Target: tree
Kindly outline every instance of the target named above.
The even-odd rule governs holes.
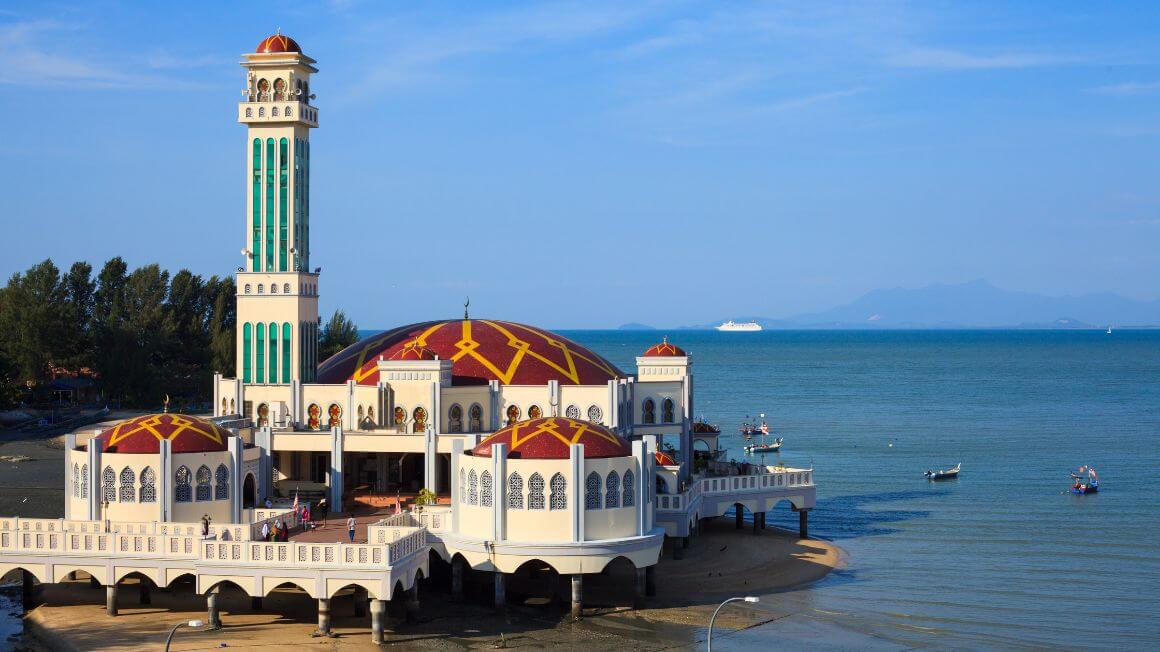
[[[319,350],[320,360],[325,360],[359,340],[357,327],[341,310],[337,310],[324,327],[321,334]]]
[[[0,296],[0,335],[3,339],[3,346],[15,367],[17,376],[21,380],[42,383],[51,378],[50,364],[60,364],[76,347],[76,334],[69,329],[67,292],[57,267],[48,259],[21,273],[14,274]]]
[[[223,278],[211,277],[206,285],[207,301],[211,307],[208,328],[210,340],[210,367],[212,371],[229,374],[234,372],[236,365],[236,284],[232,277],[227,276]]]

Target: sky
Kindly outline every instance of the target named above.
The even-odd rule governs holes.
[[[473,314],[559,328],[700,324],[740,315],[784,317],[844,304],[873,289],[986,279],[1002,288],[1056,295],[1112,291],[1137,299],[1156,299],[1160,288],[1160,3],[992,2],[440,2],[222,3],[4,2],[0,4],[0,207],[3,278],[49,256],[63,267],[82,259],[99,266],[111,256],[204,274],[229,274],[243,261],[246,131],[235,120],[244,80],[239,57],[277,29],[297,40],[321,70],[311,82],[321,126],[312,133],[312,264],[321,265],[322,314],[341,308],[364,329],[459,315],[469,294]]]

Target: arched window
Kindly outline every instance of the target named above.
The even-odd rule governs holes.
[[[102,472],[103,500],[111,503],[116,501],[116,489],[115,482],[116,480],[115,473],[112,468],[107,466]]]
[[[223,397],[221,403],[221,410],[220,415],[223,416],[228,414],[228,406],[227,399]]]
[[[80,498],[80,469],[79,464],[74,463],[72,474],[72,494],[74,498]]]
[[[258,406],[257,412],[258,420],[258,426],[261,427],[268,425],[269,421],[269,408],[267,403],[263,403]]]
[[[510,509],[524,509],[523,484],[523,480],[521,475],[517,472],[513,472],[508,479],[508,486],[507,507]]]
[[[610,471],[605,481],[605,509],[620,508],[620,489],[621,487],[619,474],[615,471]]]
[[[601,423],[603,415],[601,408],[595,405],[591,405],[588,409],[587,413],[589,421],[596,423]]]
[[[144,503],[152,503],[156,502],[156,478],[154,470],[150,467],[147,467],[141,471],[140,480],[141,484],[139,502]]]
[[[264,118],[266,114],[265,109],[264,107],[259,107],[258,114],[259,118]]]
[[[550,510],[567,510],[566,480],[561,473],[557,472],[552,477],[550,481],[550,502],[549,504]]]
[[[265,293],[263,284],[258,284],[257,287],[257,294],[261,295]]]
[[[484,471],[481,475],[480,504],[483,507],[492,507],[493,503],[493,494],[494,490],[492,474],[488,471]]]
[[[468,479],[468,505],[478,505],[478,477],[476,472],[474,469],[469,472]]]
[[[271,108],[271,116],[274,117],[278,117],[279,115],[279,108],[276,106]]]
[[[211,472],[207,466],[203,465],[198,468],[196,475],[196,499],[198,502],[211,500]]]
[[[665,398],[662,404],[662,418],[665,423],[673,423],[675,420],[674,411],[674,401],[670,398]]]
[[[589,473],[586,479],[585,506],[585,510],[596,510],[601,508],[601,480],[599,474],[594,471]]]
[[[375,414],[374,407],[372,406],[367,408],[367,420],[371,426],[375,426]]]
[[[519,421],[520,414],[520,410],[518,406],[514,405],[510,405],[506,410],[507,421],[507,425],[513,425]]]
[[[357,420],[361,423],[364,418],[364,409],[362,405],[357,406]]]
[[[269,88],[270,88],[268,80],[263,78],[259,80],[257,85],[258,91],[258,101],[269,101]]]
[[[125,503],[131,503],[136,501],[136,475],[130,467],[124,467],[119,476],[120,482],[119,501]]]
[[[328,409],[328,428],[334,428],[341,425],[341,415],[342,411],[339,405],[335,404],[331,404]]]
[[[245,284],[244,289],[244,294],[248,295],[252,293],[252,288],[251,284]]]
[[[253,112],[251,107],[247,107],[245,110],[245,118],[249,118],[253,117]]]
[[[473,404],[469,410],[469,432],[482,432],[482,407],[477,404]]]
[[[243,382],[247,384],[251,382],[252,340],[252,325],[249,323],[245,323],[242,328],[243,332],[243,349],[242,356]]]
[[[461,468],[459,472],[459,480],[460,502],[466,504],[467,500],[467,496],[466,477],[465,470]]]
[[[642,424],[655,424],[655,405],[652,399],[648,398],[642,403]]]
[[[631,469],[625,471],[623,479],[623,498],[622,507],[630,507],[635,505],[635,495],[634,474]]]
[[[270,294],[277,294],[278,292],[278,287],[276,283],[272,283],[270,286]]]
[[[529,419],[538,419],[542,417],[542,412],[541,408],[537,405],[533,405],[529,407],[527,415]]]
[[[405,425],[407,417],[405,408],[401,406],[396,406],[393,413],[394,423],[397,426],[401,426]]]
[[[319,405],[313,403],[308,406],[307,413],[308,418],[307,427],[312,430],[319,430],[321,427],[321,422],[320,418],[321,414],[321,409]]]
[[[89,476],[87,463],[81,466],[81,474],[80,497],[86,499],[89,497]]]
[[[285,101],[285,90],[286,84],[285,79],[279,78],[274,81],[274,101]]]
[[[533,510],[543,510],[545,506],[545,498],[544,493],[545,487],[545,483],[540,473],[536,472],[530,476],[528,483],[528,509]]]
[[[426,410],[422,407],[417,407],[413,412],[413,418],[414,420],[412,432],[415,433],[420,433],[425,432],[427,416]]]
[[[229,498],[229,471],[226,465],[220,463],[215,471],[215,487],[214,500],[225,500]]]
[[[577,420],[581,418],[581,413],[579,407],[575,405],[570,405],[566,408],[565,415],[569,419]]]
[[[453,404],[449,410],[449,432],[454,433],[462,433],[462,422],[463,412],[461,406],[457,404]]]
[[[271,384],[278,383],[278,324],[272,321],[269,325],[269,381]],[[272,284],[272,288],[277,287]]]
[[[191,474],[189,468],[183,465],[177,469],[175,476],[175,502],[191,502],[192,498],[191,481]]]
[[[265,323],[257,323],[255,327],[256,335],[256,340],[255,351],[256,355],[255,372],[256,382],[262,385],[265,381]],[[259,290],[258,294],[262,294],[262,286],[258,285]]]
[[[283,288],[283,293],[286,294],[290,294],[290,284],[288,283],[284,283]]]

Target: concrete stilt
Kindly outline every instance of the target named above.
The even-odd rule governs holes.
[[[735,529],[743,529],[743,523],[744,509],[739,505],[735,505]]]
[[[760,528],[761,513],[757,512],[753,513],[752,533],[755,535],[759,534]]]
[[[673,541],[673,548],[672,546],[673,558],[675,560],[679,560],[683,559],[684,546],[682,542],[683,537],[681,538],[675,538]]]
[[[653,598],[656,594],[656,572],[655,574],[656,567],[655,566],[649,566],[645,568],[646,595]]]
[[[91,588],[98,588],[102,585],[95,577],[90,575],[89,578],[89,583]]]
[[[418,578],[416,578],[411,588],[406,591],[406,601],[405,605],[406,613],[406,621],[412,623],[417,621],[420,611]]]
[[[767,514],[768,513],[764,512],[761,515],[761,529],[764,530],[766,529]]]
[[[451,577],[451,588],[453,601],[462,601],[464,597],[463,587],[464,571],[464,560],[460,557],[456,557],[452,560]]]
[[[571,614],[572,618],[577,620],[582,617],[583,601],[583,574],[573,574],[571,577]]]
[[[263,598],[259,596],[260,597],[251,597],[251,611],[261,611],[263,608]]]
[[[371,620],[372,622],[371,629],[371,639],[373,644],[380,645],[384,643],[384,627],[386,608],[384,600],[374,599],[370,601]]]
[[[106,586],[106,611],[107,615],[113,617],[117,616],[117,585]]]
[[[808,514],[809,510],[799,510],[799,538],[805,539],[808,538]]]
[[[331,636],[330,599],[318,599],[318,628],[315,636]]]
[[[647,590],[647,571],[644,567],[635,569],[634,586],[634,598],[633,609],[643,609]]]
[[[494,605],[497,609],[501,609],[505,608],[506,604],[505,574],[501,572],[497,571],[493,573],[494,577]]]
[[[34,578],[32,574],[26,570],[21,570],[22,580],[22,599],[23,609],[25,613],[31,611],[36,605],[36,588],[34,582]]]
[[[139,584],[139,604],[144,605],[151,605],[151,588],[147,580],[142,579]]]
[[[206,625],[209,629],[214,630],[220,629],[222,625],[218,605],[218,593],[216,589],[206,595],[207,613]]]

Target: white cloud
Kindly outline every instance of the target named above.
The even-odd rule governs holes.
[[[1089,92],[1101,94],[1121,96],[1128,96],[1160,92],[1160,82],[1127,82],[1088,89]]]
[[[1059,65],[1078,62],[1082,60],[1076,57],[1048,54],[1018,53],[1007,53],[988,55],[980,55],[961,52],[953,50],[932,48],[917,48],[886,56],[886,63],[894,67],[936,69],[941,70],[972,70],[1026,68]]]

